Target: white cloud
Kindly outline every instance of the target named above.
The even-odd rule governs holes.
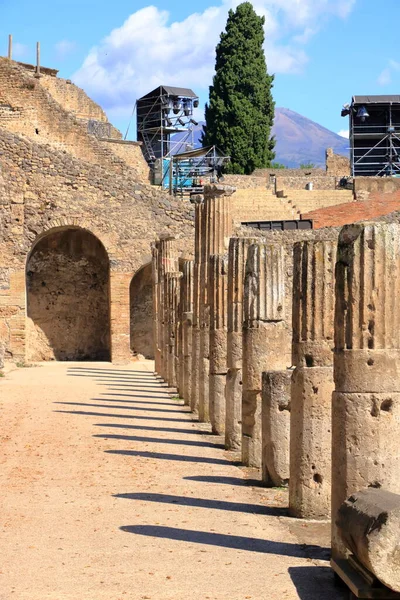
[[[17,42],[13,42],[12,49],[12,54],[14,59],[23,58],[28,54],[28,49],[27,45]]]
[[[169,13],[154,6],[148,6],[130,15],[120,27],[115,29],[96,46],[91,49],[80,68],[72,79],[114,116],[128,116],[136,98],[163,83],[173,85],[190,87],[199,93],[212,83],[215,60],[215,47],[219,40],[219,36],[225,27],[228,9],[237,6],[241,0],[222,0],[221,5],[209,7],[201,13],[193,13],[184,20],[171,22]],[[331,17],[346,18],[356,0],[254,0],[253,5],[258,14],[265,16],[265,49],[269,73],[300,73],[309,59],[303,47],[320,26],[321,22]]]
[[[388,66],[383,69],[379,75],[377,79],[377,83],[382,86],[386,86],[392,82],[393,74],[400,71],[400,63],[392,59],[388,61]]]
[[[349,130],[347,129],[343,129],[336,133],[340,136],[348,139],[349,137]]]
[[[64,58],[76,50],[76,46],[75,42],[68,40],[65,39],[55,44],[55,48],[58,58],[64,59],[62,58]]]

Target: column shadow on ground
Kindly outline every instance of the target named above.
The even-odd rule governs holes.
[[[184,409],[183,406],[176,407],[180,410],[163,409],[134,406],[118,406],[103,404],[105,405],[80,402],[55,402],[53,403],[58,405],[77,406],[85,406],[99,408],[108,408],[126,410],[135,410],[148,412],[171,413],[178,414],[182,412],[187,414],[189,411]]]
[[[223,484],[235,486],[242,486],[257,487],[255,486],[266,488],[265,484],[262,480],[252,479],[243,479],[238,477],[220,476],[187,476],[182,479],[200,482],[204,483]]]
[[[288,572],[296,589],[299,599],[304,600],[336,600],[344,600],[349,598],[349,592],[348,588],[336,586],[332,569],[324,566],[300,566],[296,567],[289,567]]]
[[[92,398],[93,401],[98,402],[110,402],[134,405],[136,403],[142,405],[142,404],[146,405],[150,405],[170,407],[176,407],[181,408],[181,405],[177,405],[176,403],[172,402],[168,402],[169,399],[167,397],[165,402],[151,401],[147,400],[158,396],[143,396],[139,395],[134,397],[129,400],[122,399],[118,398]],[[142,400],[143,397],[146,400]]]
[[[306,546],[302,544],[287,543],[248,537],[223,534],[211,532],[199,531],[155,525],[130,525],[119,527],[122,531],[133,534],[186,542],[203,544],[240,550],[301,558],[306,558],[326,560],[326,555],[329,549],[318,546]]]
[[[238,464],[227,460],[208,457],[173,454],[144,451],[128,450],[105,450],[105,453],[112,454],[116,454],[126,456],[138,457],[156,459],[185,462],[206,463],[210,464],[229,465],[235,466]]]
[[[140,430],[161,432],[174,433],[184,434],[205,435],[209,435],[209,433],[205,431],[194,429],[184,429],[164,427],[135,425],[126,424],[118,423],[97,423],[93,425],[97,427],[116,428],[132,430]]]
[[[193,419],[189,421],[183,418],[155,417],[150,417],[143,415],[112,414],[90,411],[83,411],[77,410],[73,411],[63,410],[57,410],[53,412],[67,414],[71,414],[87,416],[92,416],[108,418],[113,418],[130,419],[151,421],[174,422],[184,423],[197,422]],[[113,406],[112,408],[118,408]]]
[[[284,508],[232,502],[208,499],[154,493],[123,493],[114,495],[114,497],[132,500],[147,501],[156,502],[183,506],[203,508],[254,514],[269,516],[278,516],[280,517],[288,515],[288,510]]]
[[[141,436],[134,436],[111,434],[94,434],[93,437],[106,439],[111,440],[116,439],[120,440],[141,442],[150,443],[170,444],[179,445],[212,448],[217,448],[224,449],[223,445],[216,444],[211,442],[202,441],[186,440],[179,440],[164,438],[157,438]]]

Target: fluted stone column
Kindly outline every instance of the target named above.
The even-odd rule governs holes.
[[[182,272],[167,272],[165,275],[166,297],[165,301],[167,316],[167,325],[166,329],[167,333],[167,361],[166,365],[167,377],[167,381],[170,387],[177,387],[176,359],[177,353],[177,339],[178,309],[180,293],[180,280],[182,276]]]
[[[396,223],[383,224],[357,224],[345,226],[339,236],[336,275],[335,340],[334,367],[335,390],[332,401],[332,555],[336,558],[347,554],[335,524],[339,507],[351,494],[369,487],[381,488],[396,493],[400,492],[400,225]]]
[[[227,370],[225,394],[226,402],[225,445],[227,449],[240,450],[242,438],[242,339],[243,317],[243,295],[245,271],[248,249],[250,245],[257,242],[257,238],[231,237],[229,244],[228,274],[227,331]]]
[[[199,202],[195,204],[195,256],[193,270],[194,279],[193,282],[193,314],[192,337],[192,353],[191,366],[190,389],[190,407],[193,412],[197,412],[199,404],[199,395],[200,391],[199,387],[200,365],[200,325],[201,281],[201,272],[202,250],[201,245],[203,240],[202,229],[204,221],[203,216],[204,206],[204,202]]]
[[[209,268],[210,322],[210,367],[209,384],[210,418],[213,433],[223,435],[225,431],[225,391],[227,367],[227,285],[228,255],[214,255],[210,257]]]
[[[199,399],[199,421],[210,422],[209,389],[209,356],[210,314],[209,291],[209,264],[210,256],[224,254],[227,250],[233,226],[233,222],[230,207],[230,197],[236,189],[231,187],[213,184],[204,187],[204,203],[202,228],[200,282],[200,348]]]
[[[179,373],[180,377],[179,382],[179,389],[180,395],[184,400],[185,405],[189,405],[191,393],[190,387],[191,381],[192,338],[193,306],[193,274],[194,260],[185,260],[183,264],[183,275],[181,280],[180,295],[180,339],[179,360],[180,366]]]
[[[294,245],[293,321],[293,337],[292,358],[295,368],[292,379],[290,427],[290,459],[289,510],[293,516],[313,519],[328,518],[330,514],[331,476],[331,403],[334,386],[333,379],[334,272],[335,268],[337,239],[329,241],[309,241],[299,242]]]
[[[159,287],[159,250],[157,244],[153,243],[151,246],[152,256],[152,289],[153,311],[153,336],[155,364],[155,372],[159,374],[161,369],[160,331],[159,328],[160,321],[159,310],[160,310],[159,303],[160,296]]]
[[[262,372],[262,480],[266,486],[287,486],[289,479],[289,455],[290,421],[291,387],[291,369],[277,371]]]
[[[261,432],[261,398],[262,384],[261,379],[263,371],[280,370],[287,368],[291,361],[291,329],[285,321],[286,316],[285,297],[286,293],[285,248],[280,244],[258,243],[249,247],[246,269],[244,291],[243,354],[242,425],[242,459],[245,465],[260,468],[262,447]]]
[[[159,370],[156,372],[166,381],[168,377],[167,361],[168,363],[168,311],[165,300],[165,274],[169,272],[178,272],[178,255],[175,238],[166,236],[155,242],[154,246],[155,250],[153,257],[153,268],[158,271],[154,276],[157,282],[156,290],[157,296],[156,300],[158,321],[157,330],[158,346],[159,352],[158,356]]]

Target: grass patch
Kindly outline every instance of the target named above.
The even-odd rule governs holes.
[[[5,375],[3,371],[0,371],[0,378],[3,377],[5,377]]]
[[[35,366],[34,364],[30,364],[23,361],[19,361],[15,363],[18,368],[30,368]]]

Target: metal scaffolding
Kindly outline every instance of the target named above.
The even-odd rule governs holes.
[[[344,105],[341,116],[349,116],[349,127],[351,172],[352,176],[400,176],[400,95],[385,96],[381,95],[376,96],[353,96],[351,104]]]
[[[162,186],[170,191],[171,194],[183,196],[197,194],[203,192],[203,188],[206,183],[215,183],[223,180],[222,169],[223,165],[229,161],[229,157],[223,155],[216,146],[210,146],[170,156],[163,159]]]
[[[172,155],[193,145],[193,127],[198,124],[193,118],[193,109],[198,107],[199,103],[198,97],[191,89],[166,86],[160,86],[136,101],[137,124],[137,140],[142,142],[144,155],[148,163],[153,167],[156,160]],[[178,139],[174,139],[174,134],[183,133]]]

